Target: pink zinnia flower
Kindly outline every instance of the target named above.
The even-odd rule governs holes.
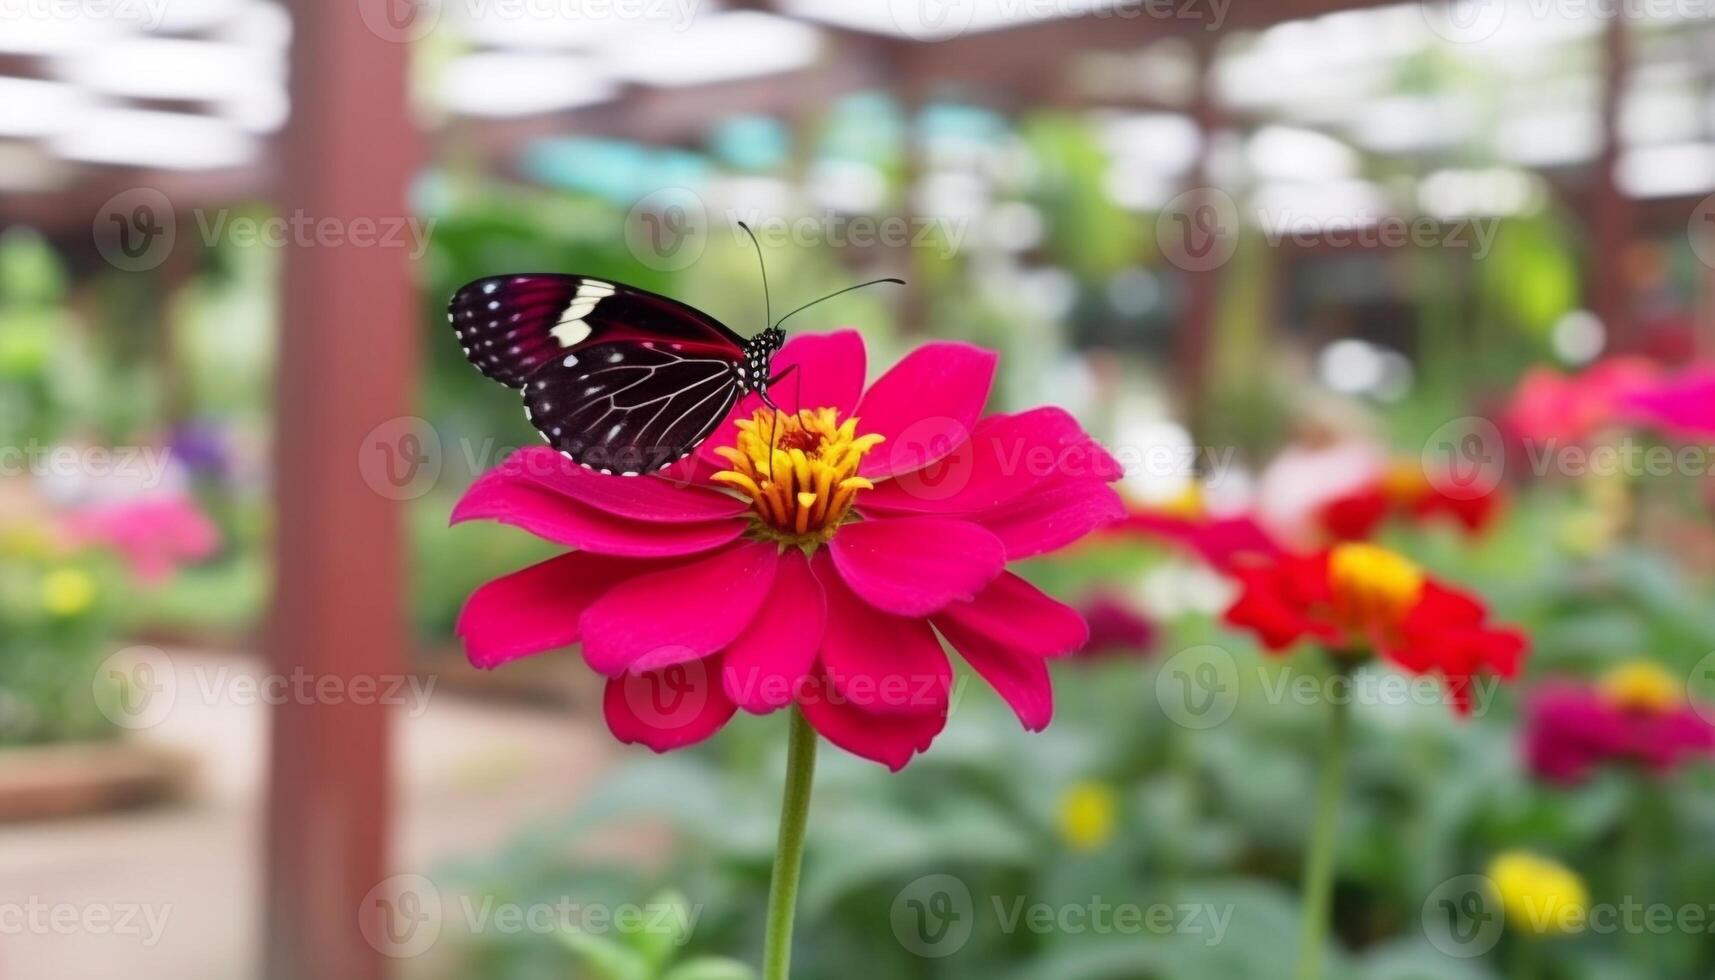
[[[1669,435],[1684,439],[1700,439],[1715,433],[1715,364],[1698,364],[1689,367],[1672,376],[1630,392],[1623,397],[1622,404],[1633,419],[1658,426]]]
[[[1537,689],[1528,706],[1523,745],[1530,768],[1541,778],[1566,785],[1582,782],[1602,764],[1634,764],[1656,773],[1666,773],[1694,757],[1715,755],[1715,726],[1685,699],[1680,684],[1657,665],[1638,660],[1615,669],[1596,684],[1565,680],[1552,681]]]
[[[175,495],[163,497],[94,505],[69,514],[64,523],[73,542],[110,547],[121,555],[138,581],[151,584],[164,581],[184,565],[208,558],[220,549],[221,533],[188,496]]]
[[[1571,377],[1549,368],[1533,368],[1520,380],[1503,415],[1507,429],[1518,438],[1532,442],[1561,441],[1578,443],[1600,429],[1616,422],[1635,393],[1651,389],[1657,382],[1660,370],[1651,360],[1635,357],[1613,357],[1600,361]]]
[[[822,737],[851,752],[898,769],[930,744],[946,721],[954,673],[939,639],[944,637],[1034,731],[1047,726],[1053,710],[1046,658],[1080,649],[1088,631],[1078,614],[1005,569],[1006,563],[1062,548],[1124,512],[1111,483],[1120,467],[1062,410],[1051,408],[981,418],[996,366],[996,355],[968,345],[936,342],[917,349],[865,391],[866,354],[860,335],[846,331],[792,339],[775,358],[776,370],[795,367],[796,374],[772,392],[787,414],[775,417],[750,396],[692,457],[656,475],[628,478],[584,471],[545,447],[523,450],[476,482],[455,509],[452,520],[497,519],[577,550],[484,585],[468,601],[456,628],[474,665],[486,668],[581,641],[585,663],[607,677],[604,714],[615,737],[663,751],[697,743],[721,729],[740,707],[760,715],[795,703]]]

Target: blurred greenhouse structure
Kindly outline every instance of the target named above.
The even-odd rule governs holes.
[[[899,775],[843,754],[824,762],[800,907],[799,977],[1270,978],[1291,976],[1319,714],[1287,693],[1294,666],[1223,623],[1241,551],[1371,537],[1473,591],[1532,638],[1524,672],[1459,721],[1441,704],[1360,703],[1331,900],[1330,980],[1708,977],[1715,947],[1684,910],[1715,912],[1715,780],[1703,739],[1715,720],[1715,496],[1706,459],[1715,425],[1715,12],[1708,0],[1275,0],[135,0],[0,4],[0,822],[0,976],[703,979],[698,957],[752,958],[761,938],[784,752],[785,717],[749,718],[700,747],[656,757],[608,737],[598,678],[566,652],[489,673],[468,664],[454,626],[473,589],[555,551],[514,529],[446,524],[471,482],[538,434],[461,356],[443,307],[461,283],[507,272],[573,272],[629,283],[697,306],[748,337],[768,324],[748,224],[764,252],[775,311],[881,276],[908,286],[846,294],[794,319],[793,332],[861,331],[875,375],[927,340],[962,340],[1001,353],[991,411],[1063,406],[1124,464],[1127,518],[1026,574],[1091,620],[1091,647],[1054,665],[1058,720],[1027,735],[985,686],[971,685],[934,749]],[[1447,886],[1516,851],[1541,852],[1578,871],[1593,904],[1676,909],[1675,926],[1502,937],[1473,952],[1430,925]],[[667,945],[640,951],[586,930],[501,927],[484,909],[561,907],[672,903],[696,912]],[[1681,722],[1684,754],[1556,742],[1636,720],[1602,713],[1623,688]],[[157,932],[32,927],[32,908],[159,912]],[[928,944],[908,923],[950,875],[963,890],[962,939]],[[1207,726],[1174,711],[1174,692],[1204,671],[1231,672],[1231,703]],[[1482,494],[1431,494],[1438,466],[1481,473]],[[1091,910],[1126,903],[1174,914],[1128,930]],[[1007,915],[1039,905],[1087,917],[1036,930]],[[424,942],[393,931],[432,899]]]

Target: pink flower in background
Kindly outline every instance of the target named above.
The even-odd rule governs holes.
[[[1567,680],[1552,681],[1539,687],[1529,702],[1524,733],[1524,750],[1531,769],[1542,779],[1565,784],[1579,784],[1604,764],[1635,764],[1657,773],[1667,772],[1694,757],[1715,755],[1715,725],[1684,698],[1679,684],[1656,664],[1639,660],[1616,669],[1596,684]]]
[[[1507,427],[1519,439],[1541,442],[1552,440],[1577,443],[1599,429],[1618,421],[1633,395],[1654,385],[1660,373],[1655,362],[1639,357],[1612,357],[1599,362],[1570,377],[1550,368],[1535,368],[1523,375],[1503,416]]]
[[[1156,640],[1157,628],[1152,622],[1130,604],[1110,594],[1098,593],[1085,601],[1080,610],[1089,627],[1088,640],[1079,652],[1081,657],[1093,657],[1105,655],[1140,655],[1146,653]]]
[[[1673,376],[1626,394],[1621,405],[1632,419],[1658,427],[1675,438],[1703,438],[1715,433],[1715,365],[1699,364],[1687,368]]]
[[[124,559],[134,576],[143,583],[153,584],[166,580],[181,567],[213,556],[221,546],[220,531],[188,496],[177,495],[91,505],[69,513],[64,521],[68,537],[76,544],[110,547]]]
[[[604,714],[614,736],[664,751],[700,742],[722,728],[739,708],[758,714],[797,704],[821,736],[851,752],[898,769],[930,744],[945,725],[954,675],[938,633],[1007,701],[1027,729],[1041,730],[1053,715],[1047,658],[1081,649],[1088,629],[1078,614],[1005,569],[1010,562],[1060,549],[1124,513],[1113,488],[1121,469],[1063,410],[1050,408],[982,417],[997,363],[992,353],[960,343],[921,346],[865,390],[866,352],[858,333],[793,338],[774,363],[797,373],[773,390],[785,413],[775,417],[750,396],[692,457],[660,474],[629,478],[585,471],[544,446],[521,451],[477,481],[456,507],[452,521],[495,519],[577,550],[491,582],[473,593],[456,626],[473,664],[488,669],[524,656],[581,642],[586,664],[607,677]]]

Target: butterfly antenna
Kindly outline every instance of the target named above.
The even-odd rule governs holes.
[[[763,252],[757,239],[747,223],[741,221],[737,224],[747,235],[753,243],[758,259],[765,296],[765,322],[772,322],[770,293],[769,289]]]
[[[774,326],[778,327],[795,314],[827,300],[851,291],[882,283],[888,283],[904,285],[905,281],[901,279],[888,277],[874,280],[843,288],[797,308],[786,314],[780,320],[775,322]]]

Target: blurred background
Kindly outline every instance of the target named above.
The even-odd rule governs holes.
[[[763,326],[762,290],[740,220],[758,232],[778,309],[878,275],[910,285],[842,296],[794,320],[797,330],[861,329],[877,371],[926,339],[968,340],[1003,353],[992,410],[1064,405],[1126,464],[1127,521],[1025,573],[1092,618],[1091,648],[1055,665],[1059,715],[1047,733],[1027,736],[985,686],[971,685],[934,750],[900,774],[829,751],[818,776],[795,965],[800,977],[1269,978],[1289,976],[1320,719],[1333,696],[1354,701],[1357,733],[1341,833],[1326,976],[1399,980],[1709,977],[1715,968],[1715,625],[1711,458],[1715,425],[1715,12],[1706,0],[1507,0],[1374,4],[1353,0],[293,0],[0,0],[0,977],[719,979],[758,954],[784,758],[784,717],[744,718],[708,744],[661,758],[614,743],[601,722],[598,683],[571,652],[481,673],[466,665],[451,626],[473,587],[552,552],[520,531],[446,521],[473,476],[535,440],[511,396],[471,371],[444,325],[442,304],[466,280],[506,271],[563,271],[610,277],[690,302],[748,335]],[[1345,688],[1221,625],[1234,553],[1372,537],[1479,593],[1536,648],[1516,684],[1479,686],[1471,718],[1454,718],[1444,693],[1375,667]],[[1554,863],[1532,873],[1590,912],[1581,929],[1529,929],[1469,903],[1521,851]]]

